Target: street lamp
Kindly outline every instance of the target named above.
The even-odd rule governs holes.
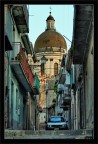
[[[45,64],[47,60],[45,56],[43,54],[43,57],[41,59],[41,64]]]
[[[31,66],[35,67],[33,66],[37,67],[40,67],[41,65],[41,64],[45,64],[47,60],[47,58],[43,55],[41,59],[41,63],[40,65],[32,65],[31,63]]]

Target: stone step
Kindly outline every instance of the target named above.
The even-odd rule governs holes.
[[[87,136],[85,135],[90,136],[92,137],[93,133],[92,134],[92,130],[85,129],[77,130],[38,130],[40,131],[36,130],[37,131],[29,130],[10,130],[6,129],[5,132],[5,137],[21,136],[30,135],[64,135],[62,134],[67,135],[84,135]]]

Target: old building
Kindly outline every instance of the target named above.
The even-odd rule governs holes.
[[[73,43],[73,63],[75,66],[75,71],[76,75],[75,79],[76,97],[76,118],[77,116],[76,125],[76,129],[81,128],[87,128],[89,129],[94,128],[94,9],[93,5],[86,5],[80,6],[82,5],[79,5],[75,6],[75,19],[74,24]]]
[[[27,7],[27,5],[5,5],[4,10],[4,16],[5,27],[4,31],[5,37],[5,77],[5,95],[4,93],[5,101],[4,109],[5,111],[5,128],[16,129],[34,129],[32,128],[36,125],[35,122],[35,118],[36,100],[34,97],[34,93],[35,89],[34,84],[34,76],[28,63],[28,54],[32,54],[32,46],[27,33],[29,32],[29,15]],[[33,108],[34,112],[33,114],[32,110]]]
[[[69,59],[67,63],[67,65],[66,69],[70,72],[71,84],[71,129],[94,129],[94,17],[93,13],[94,13],[93,5],[77,5],[75,6],[74,7],[74,23],[73,36],[73,40],[69,55],[68,54]]]
[[[67,56],[63,56],[61,65],[62,67],[60,73],[59,72],[58,91],[59,95],[58,96],[58,105],[57,105],[61,115],[66,115],[64,111],[68,110],[67,111],[69,119],[69,128],[72,129],[76,130],[83,129],[89,129],[94,130],[94,17],[93,13],[94,13],[93,5],[75,5],[74,8],[74,18],[73,35],[73,39],[71,47],[66,55]],[[66,89],[66,85],[68,75],[68,73],[70,78],[69,87],[69,95]],[[62,111],[61,107],[62,108],[64,109]]]

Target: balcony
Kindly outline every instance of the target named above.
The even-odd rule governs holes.
[[[23,86],[27,92],[33,92],[34,88],[33,90],[34,82],[34,75],[33,75],[29,65],[28,66],[28,61],[25,54],[25,49],[23,48],[21,48],[21,44],[19,43],[15,43],[13,44],[14,50],[12,54],[11,62],[11,66],[13,70],[16,75],[17,78]]]
[[[62,108],[70,105],[71,103],[71,95],[69,94],[64,94],[64,98],[63,96],[61,103]]]
[[[66,106],[71,104],[71,88],[70,84],[66,84],[65,88],[64,89],[64,93],[61,101],[61,105],[65,107]]]
[[[28,34],[21,34],[21,37],[25,47],[28,54],[32,54],[33,48],[31,48],[31,42],[30,42]]]
[[[63,104],[59,107],[66,111],[70,110],[69,109],[69,105],[63,105]]]
[[[69,94],[65,94],[63,98],[63,104],[66,105],[70,105],[71,103],[71,95]]]
[[[64,84],[66,79],[66,70],[64,68],[60,70],[59,79],[59,84]]]
[[[61,62],[61,66],[64,67],[65,67],[65,63],[66,55],[63,55],[62,61]]]
[[[60,94],[64,93],[65,87],[63,84],[58,84],[58,92],[57,90],[58,94]]]
[[[88,51],[90,38],[92,28],[93,14],[93,5],[76,5],[75,8],[75,14],[74,23],[73,38],[74,38],[73,41],[73,64],[82,64],[85,59],[86,59]]]
[[[22,33],[29,33],[29,15],[28,10],[26,5],[13,5],[12,11],[15,21],[16,24],[19,32]]]

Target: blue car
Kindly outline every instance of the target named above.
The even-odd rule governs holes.
[[[63,130],[68,130],[68,127],[67,122],[64,118],[63,116],[51,116],[48,120],[47,124],[46,125],[46,130],[52,130],[56,129]]]

